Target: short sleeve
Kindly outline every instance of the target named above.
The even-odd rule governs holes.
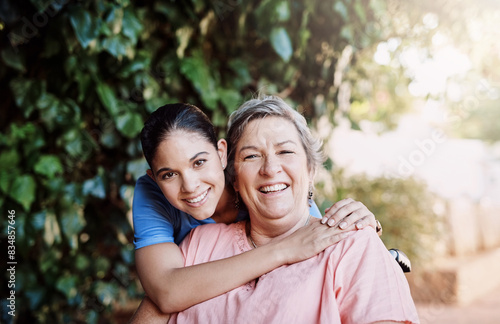
[[[311,205],[309,209],[309,214],[316,218],[322,218],[322,216],[321,212],[320,212],[318,207],[314,201],[312,199],[311,201]]]
[[[387,250],[385,246],[371,227],[358,231],[339,243],[342,247],[340,253],[340,262],[337,258],[337,265],[334,271],[335,295],[339,306],[342,323],[364,323],[380,321],[395,321],[409,323],[419,323],[418,315],[411,295],[408,283],[401,269]]]
[[[135,187],[132,207],[134,231],[134,243],[136,250],[149,245],[161,243],[174,242],[174,225],[176,209],[170,205],[155,182],[146,175],[138,179]]]

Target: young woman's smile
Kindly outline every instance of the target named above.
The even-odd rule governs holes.
[[[222,165],[226,163],[225,145],[217,149],[203,137],[196,133],[183,131],[174,131],[164,140],[158,146],[153,163],[154,167],[153,177],[167,199],[174,207],[187,213],[200,220],[213,216],[224,189],[225,181]]]

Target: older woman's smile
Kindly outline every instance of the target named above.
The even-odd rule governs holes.
[[[280,184],[268,185],[260,187],[259,190],[261,192],[266,194],[271,193],[283,191],[289,187],[287,184],[282,183]]]

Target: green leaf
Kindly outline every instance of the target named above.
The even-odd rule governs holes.
[[[80,270],[81,271],[88,269],[91,263],[88,257],[83,254],[78,254],[76,258],[75,265],[76,269]]]
[[[115,119],[117,128],[121,134],[129,138],[133,138],[137,136],[141,131],[144,125],[143,119],[140,114],[136,113],[126,113],[119,116]]]
[[[37,231],[43,229],[45,225],[46,215],[46,211],[41,211],[39,212],[34,214],[31,218],[30,223],[33,228]]]
[[[111,6],[114,8],[110,12],[105,19],[106,24],[109,28],[111,32],[111,34],[118,34],[121,32],[123,23],[123,7],[119,6]]]
[[[134,181],[135,181],[141,176],[145,174],[147,169],[149,169],[149,166],[145,159],[141,158],[141,159],[131,161],[127,163],[127,173],[131,174]]]
[[[38,268],[40,269],[46,280],[55,285],[56,278],[54,275],[60,276],[59,270],[60,268],[60,261],[62,257],[62,254],[60,249],[52,247],[53,248],[42,250],[39,256],[38,255],[39,264]]]
[[[340,34],[343,38],[349,41],[353,41],[354,39],[354,29],[352,25],[347,25],[347,24],[342,27]]]
[[[83,193],[85,196],[89,195],[93,196],[97,198],[104,199],[106,196],[106,192],[104,182],[101,176],[97,175],[97,176],[91,179],[86,180],[83,185]]]
[[[78,291],[77,288],[78,277],[75,275],[65,274],[65,275],[59,278],[56,283],[56,288],[60,291],[65,295],[67,299],[70,299],[75,297]]]
[[[126,245],[121,248],[121,255],[124,262],[129,265],[133,265],[135,260],[134,258],[135,252],[132,244],[127,244],[129,245]],[[128,274],[128,272],[124,273],[127,274]]]
[[[118,115],[120,111],[117,98],[112,88],[108,85],[104,83],[99,83],[97,86],[96,90],[101,102],[107,110],[111,116],[116,116]]]
[[[133,199],[134,190],[134,186],[126,185],[122,185],[120,188],[120,196],[124,201],[127,207],[128,208],[129,208],[130,210]],[[145,174],[143,170],[143,175]]]
[[[26,296],[29,304],[30,309],[36,309],[41,305],[44,300],[45,294],[46,291],[44,287],[33,287],[35,288],[30,288],[25,291],[24,293]]]
[[[90,43],[92,41],[97,38],[99,29],[99,25],[96,19],[91,16],[90,12],[80,7],[79,8],[71,11],[70,14],[70,21],[72,25],[78,40],[83,48],[86,49]]]
[[[107,38],[102,41],[102,47],[112,55],[117,58],[119,58],[126,55],[127,53],[127,49],[129,48],[129,40],[124,37],[120,35],[114,35],[112,36]],[[135,44],[130,44],[130,45],[134,45]]]
[[[40,116],[44,123],[50,131],[55,130],[58,125],[68,125],[73,124],[74,121],[79,119],[80,115],[80,111],[78,106],[70,99],[64,101],[60,99],[54,95],[50,93],[44,93],[37,99],[37,106],[41,111]]]
[[[120,137],[117,132],[113,129],[111,130],[105,130],[99,139],[100,142],[104,147],[109,148],[116,148],[121,143],[120,138]]]
[[[229,67],[233,70],[236,75],[234,79],[231,82],[231,87],[236,90],[242,89],[246,86],[252,82],[252,78],[250,74],[248,64],[239,59],[234,59],[229,62]]]
[[[73,236],[79,234],[86,224],[86,222],[83,216],[83,212],[82,208],[76,205],[74,205],[64,209],[61,213],[61,224],[63,233],[67,239],[71,240]]]
[[[111,266],[111,263],[109,259],[105,257],[101,256],[94,260],[94,266],[97,277],[103,278],[105,275],[109,270]]]
[[[29,211],[32,203],[35,201],[36,185],[34,178],[30,175],[23,175],[14,179],[9,194],[11,198],[23,206],[24,210]]]
[[[43,155],[37,163],[35,164],[34,169],[35,173],[45,176],[49,178],[54,178],[56,174],[63,174],[63,167],[58,157],[54,155]]]
[[[292,45],[287,31],[282,27],[274,28],[271,30],[270,40],[273,48],[276,52],[285,62],[289,61],[293,53]]]
[[[219,96],[222,103],[226,109],[226,112],[230,113],[231,112],[235,110],[242,102],[242,98],[239,92],[235,90],[231,89],[220,89],[219,92]]]
[[[16,149],[11,149],[0,153],[0,169],[4,170],[8,170],[17,166],[19,162],[20,158],[18,153]]]
[[[94,289],[96,296],[97,294],[98,299],[103,305],[107,306],[111,304],[116,298],[118,294],[118,288],[116,284],[112,282],[110,283],[105,282],[101,281],[99,281],[95,283],[95,285]]]
[[[217,104],[217,94],[215,90],[216,85],[210,74],[210,70],[199,53],[195,53],[193,57],[186,58],[181,61],[181,72],[192,84],[196,91],[200,94],[203,101],[207,108],[214,110]]]
[[[135,16],[133,11],[129,8],[127,8],[124,12],[123,16],[123,20],[122,33],[126,36],[131,39],[134,45],[136,44],[139,36],[143,30],[143,26],[138,18]]]
[[[8,46],[1,51],[1,57],[7,66],[9,66],[21,72],[26,72],[25,62],[24,57],[21,53],[16,53],[12,47]]]
[[[151,58],[148,54],[143,52],[139,52],[134,59],[134,60],[127,64],[124,64],[123,66],[118,73],[119,77],[124,78],[128,78],[135,73],[139,71],[146,71],[149,67],[151,64]]]
[[[360,20],[362,25],[364,26],[366,23],[367,19],[365,6],[359,1],[357,1],[354,6],[355,11]]]
[[[227,116],[223,114],[221,110],[215,110],[211,118],[214,125],[219,127],[223,127],[226,125],[227,121]]]
[[[288,21],[290,18],[290,13],[289,2],[287,1],[282,1],[278,3],[275,8],[275,11],[277,15],[277,21],[284,22]]]
[[[349,21],[349,16],[348,9],[343,1],[336,1],[333,7],[335,11],[339,13],[345,22]]]
[[[45,92],[45,82],[34,81],[21,78],[17,78],[10,81],[10,86],[14,95],[15,100],[16,104],[23,112],[25,118],[28,118],[35,109],[35,104],[40,96]]]
[[[58,138],[57,142],[58,146],[63,146],[68,154],[73,157],[78,158],[79,161],[84,161],[90,157],[97,145],[93,138],[89,135],[87,131],[83,130],[79,127],[75,127],[68,130],[64,133],[62,137]],[[71,165],[71,160],[67,159],[65,163],[67,166]]]
[[[10,190],[10,187],[15,176],[12,172],[11,170],[1,169],[0,170],[0,190],[6,194],[8,194]]]

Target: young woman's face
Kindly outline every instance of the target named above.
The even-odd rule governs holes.
[[[201,220],[211,217],[214,213],[225,186],[225,178],[223,168],[226,164],[227,145],[225,140],[219,140],[217,149],[206,139],[196,132],[179,131],[172,132],[158,147],[153,162],[153,174],[149,173],[156,182],[169,202],[176,208],[185,212],[197,219]]]
[[[294,125],[288,120],[278,117],[267,117],[263,119],[253,120],[247,125],[236,147],[235,160],[235,171],[236,175],[235,188],[240,194],[251,214],[270,219],[276,219],[291,215],[301,217],[308,212],[307,196],[311,180],[311,176],[308,170],[306,154],[301,141]]]

